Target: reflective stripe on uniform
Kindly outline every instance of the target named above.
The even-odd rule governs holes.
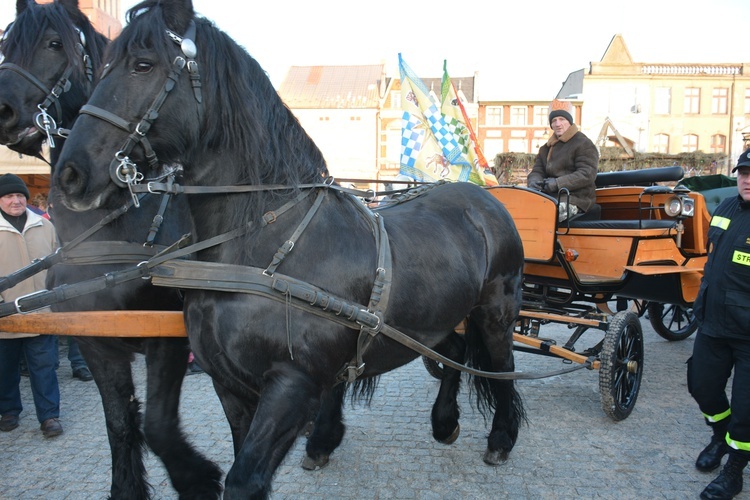
[[[710,223],[710,226],[714,227],[718,227],[726,231],[730,223],[731,219],[719,216],[713,216]]]
[[[727,418],[731,415],[731,407],[724,412],[717,414],[713,415],[709,415],[704,413],[703,415],[708,422],[711,423],[716,423],[721,421]]]
[[[750,442],[742,442],[734,440],[727,436],[726,441],[729,446],[734,449],[744,451],[750,452]]]

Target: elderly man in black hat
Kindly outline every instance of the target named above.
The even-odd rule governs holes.
[[[62,434],[63,430],[59,421],[60,397],[57,375],[55,369],[58,357],[57,345],[54,336],[29,333],[0,332],[0,431],[9,432],[19,426],[19,416],[23,409],[20,393],[20,374],[19,363],[22,355],[26,358],[36,413],[43,435],[49,438]],[[0,275],[7,275],[54,251],[58,245],[53,225],[47,220],[27,208],[27,203],[30,193],[22,179],[14,174],[3,174],[0,179]],[[42,272],[1,293],[2,301],[11,302],[19,297],[45,288],[46,273]]]
[[[569,191],[569,199],[561,195],[559,207],[559,221],[588,212],[596,203],[595,182],[598,169],[599,153],[593,142],[580,131],[574,122],[572,104],[568,101],[555,100],[550,105],[549,122],[553,133],[547,142],[540,148],[533,167],[527,178],[527,184],[529,188],[541,191],[554,197],[564,188]]]
[[[750,314],[750,148],[740,156],[736,167],[738,194],[722,201],[713,213],[708,233],[708,257],[698,295],[694,303],[694,312],[699,324],[692,356],[688,362],[688,387],[713,435],[709,445],[699,454],[695,466],[702,471],[711,471],[720,466],[723,456],[729,454],[728,459],[717,478],[700,493],[703,499],[731,499],[743,489],[743,471],[750,458]],[[726,384],[734,371],[730,405],[726,392]]]

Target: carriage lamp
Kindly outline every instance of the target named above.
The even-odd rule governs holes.
[[[695,203],[693,199],[685,194],[678,193],[676,188],[675,190],[676,194],[667,200],[664,205],[664,209],[667,215],[671,217],[679,217],[683,218],[688,217],[693,217],[695,210]]]
[[[681,249],[681,242],[684,231],[684,226],[683,219],[694,216],[695,210],[695,201],[687,194],[689,190],[681,185],[673,189],[673,195],[665,202],[664,207],[665,212],[668,216],[677,218],[676,231],[676,246]]]

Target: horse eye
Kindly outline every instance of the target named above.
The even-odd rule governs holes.
[[[135,72],[140,73],[145,73],[150,72],[153,67],[152,63],[144,61],[139,61],[135,63],[134,68]]]
[[[48,45],[49,48],[56,51],[59,51],[63,50],[63,45],[61,41],[59,40],[51,40]]]

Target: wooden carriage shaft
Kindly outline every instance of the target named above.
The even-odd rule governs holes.
[[[117,337],[185,337],[186,333],[182,311],[82,311],[78,312],[39,313],[21,314],[0,318],[0,330],[20,333],[24,332],[68,336]],[[583,365],[588,358],[558,346],[547,346],[543,340],[514,333],[514,341],[543,350],[547,350],[557,356]],[[557,315],[521,311],[521,317],[542,317],[548,319],[552,316],[560,316],[554,320],[571,322],[571,320],[585,321],[592,326],[598,326],[599,322]],[[599,369],[600,362],[596,360],[593,365],[593,369]]]

